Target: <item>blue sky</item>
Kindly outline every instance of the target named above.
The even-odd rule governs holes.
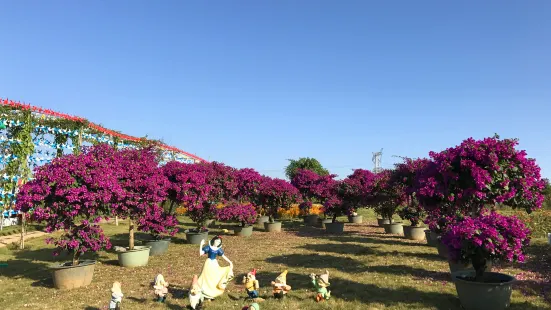
[[[530,156],[536,158],[546,176],[551,177],[551,2],[547,1],[358,1],[287,0],[257,1],[115,1],[22,1],[0,1],[0,97],[6,97],[80,116],[132,135],[157,138],[207,159],[220,161],[236,167],[252,167],[267,175],[282,176],[288,158],[316,157],[335,174],[346,175],[354,168],[372,168],[371,153],[383,149],[383,166],[390,167],[395,160],[392,155],[417,157],[458,144],[467,137],[480,138],[498,133],[503,137],[517,137]]]

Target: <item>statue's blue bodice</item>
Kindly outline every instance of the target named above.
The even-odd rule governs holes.
[[[208,245],[204,247],[202,249],[205,254],[207,254],[208,258],[212,260],[216,259],[217,256],[221,256],[224,255],[222,248],[216,249],[218,250],[214,250],[209,246]]]

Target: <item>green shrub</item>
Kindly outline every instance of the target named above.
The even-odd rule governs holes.
[[[535,211],[530,214],[522,211],[504,210],[498,211],[505,215],[515,215],[521,220],[529,227],[532,232],[532,238],[547,238],[547,233],[551,233],[551,210],[541,210]]]

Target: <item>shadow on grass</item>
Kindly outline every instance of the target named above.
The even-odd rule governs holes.
[[[526,248],[527,254],[527,259],[525,263],[506,264],[502,264],[502,266],[509,266],[523,270],[521,273],[516,275],[518,281],[515,287],[521,291],[524,296],[542,296],[547,302],[551,304],[551,246],[543,242],[535,242]]]
[[[406,259],[411,258],[416,258],[425,260],[438,261],[444,261],[446,260],[437,254],[431,253],[423,253],[407,252],[395,251],[391,251],[389,252],[377,252],[375,255],[383,257],[386,256],[390,256],[396,258],[398,258],[397,257]]]
[[[89,306],[88,306],[83,309],[85,310],[101,310],[101,308]]]
[[[353,244],[348,244],[344,245],[340,244],[305,244],[299,248],[301,248],[312,251],[317,253],[320,252],[332,253],[350,255],[376,255],[381,252],[376,251],[372,248],[366,247],[361,245]]]
[[[266,262],[274,264],[279,264],[291,267],[314,268],[318,268],[322,269],[329,268],[334,268],[341,271],[346,272],[354,273],[366,271],[367,267],[360,262],[348,257],[340,257],[322,254],[318,255],[306,254],[289,254],[291,255],[286,255],[270,257],[266,259]]]
[[[424,244],[409,242],[405,240],[385,238],[373,237],[362,236],[354,235],[344,235],[338,236],[322,235],[319,237],[327,240],[346,243],[367,243],[381,245],[390,245],[405,246],[426,247],[426,245]]]
[[[364,303],[377,303],[382,304],[386,307],[390,307],[398,304],[419,305],[425,308],[446,309],[461,309],[459,302],[456,296],[448,293],[440,292],[432,292],[422,291],[409,287],[400,287],[395,289],[387,288],[382,288],[373,284],[363,284],[340,278],[331,279],[331,290],[332,296],[338,296],[339,299],[352,300],[358,301]]]
[[[392,265],[388,266],[369,266],[368,269],[369,272],[375,272],[383,274],[395,275],[410,276],[414,278],[421,278],[430,279],[436,281],[450,281],[451,277],[450,273],[446,272],[442,272],[426,270],[421,268],[415,268],[410,266],[404,265]]]

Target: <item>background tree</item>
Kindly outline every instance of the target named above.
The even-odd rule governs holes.
[[[543,191],[544,199],[543,207],[546,209],[551,210],[551,184],[549,180],[550,179],[543,179],[545,183],[545,186]]]
[[[329,175],[329,171],[323,167],[319,161],[314,158],[304,157],[297,160],[289,159],[289,165],[285,169],[285,173],[288,179],[291,180],[294,178],[298,169],[303,169],[312,171],[316,173],[321,176]]]

